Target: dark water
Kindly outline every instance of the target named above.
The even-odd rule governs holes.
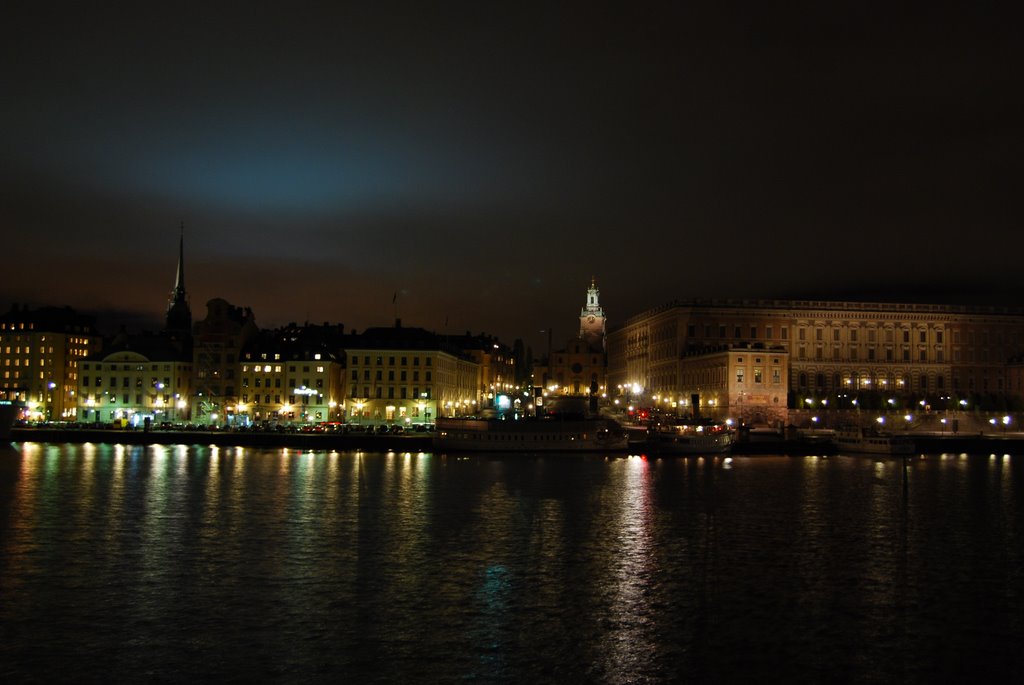
[[[61,681],[500,682],[643,682],[690,681],[898,682],[1005,681],[1024,666],[1024,460],[998,456],[935,456],[913,460],[904,483],[900,461],[867,457],[686,459],[378,454],[182,447],[127,447],[27,444],[0,452],[0,678],[8,682]]]

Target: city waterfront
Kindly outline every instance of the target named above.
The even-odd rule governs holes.
[[[776,455],[655,459],[624,455],[504,455],[337,451],[258,447],[78,444],[22,442],[0,450],[0,676],[9,681],[43,680],[192,682],[198,680],[449,682],[633,682],[753,680],[912,682],[991,680],[1024,667],[1018,644],[1024,622],[1024,461],[1001,454],[918,454],[910,458]]]

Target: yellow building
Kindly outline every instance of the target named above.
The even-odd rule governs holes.
[[[934,407],[952,402],[955,397],[972,396],[976,402],[1009,392],[1007,360],[1024,352],[1024,311],[1001,308],[911,304],[761,300],[696,300],[671,303],[633,316],[608,336],[609,386],[618,393],[634,387],[646,397],[682,393],[681,367],[683,358],[709,348],[751,344],[782,348],[790,354],[787,384],[792,404],[803,398],[849,397],[855,393],[921,398]]]
[[[430,424],[439,416],[476,415],[480,410],[480,365],[463,351],[440,336],[420,328],[404,328],[397,322],[394,328],[371,328],[358,335],[349,336],[345,344],[346,368],[346,410],[349,422],[363,425],[398,424],[403,425]]]
[[[94,317],[79,314],[69,308],[46,307],[35,310],[13,306],[10,312],[0,317],[0,368],[2,372],[0,399],[19,400],[26,404],[29,420],[72,421],[76,419],[79,362],[100,348],[102,338],[94,331]]]
[[[780,346],[766,346],[762,344],[725,345],[723,347],[686,355],[679,361],[680,383],[678,392],[652,395],[649,399],[651,405],[682,415],[697,415],[720,419],[734,418],[747,425],[785,425],[788,417],[787,403],[788,385],[788,352]]]
[[[343,405],[343,370],[338,351],[342,333],[341,327],[327,324],[298,326],[292,324],[284,328],[262,332],[253,338],[243,351],[240,366],[240,385],[237,405],[226,407],[229,423],[314,424],[341,420]]]
[[[111,349],[82,361],[78,389],[78,420],[83,423],[113,423],[123,426],[143,427],[148,422],[152,425],[187,422],[191,419],[191,407],[193,366],[191,359],[185,357],[176,343],[166,336],[140,335],[115,342]]]
[[[467,333],[462,336],[445,336],[446,343],[459,350],[473,361],[477,366],[477,376],[475,381],[477,406],[483,408],[495,408],[499,397],[504,394],[514,402],[517,388],[515,383],[516,371],[515,361],[512,351],[495,337],[484,334],[474,335]]]

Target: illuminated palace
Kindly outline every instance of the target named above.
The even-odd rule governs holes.
[[[703,414],[745,416],[752,422],[785,420],[785,407],[832,403],[838,409],[858,399],[877,402],[884,397],[945,408],[965,398],[974,403],[1005,404],[1021,397],[1019,362],[1024,349],[1024,310],[995,307],[811,301],[752,300],[694,300],[673,302],[633,316],[607,336],[609,388],[618,399],[660,403],[690,410],[695,399]]]

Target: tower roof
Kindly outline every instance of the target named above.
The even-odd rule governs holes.
[[[169,300],[166,318],[166,329],[187,336],[191,336],[192,319],[185,286],[183,248],[183,223],[179,242],[179,256],[174,289],[172,290]]]
[[[179,291],[184,294],[185,290],[184,270],[183,249],[183,221],[180,228],[179,251],[179,256],[174,291],[176,295]]]

